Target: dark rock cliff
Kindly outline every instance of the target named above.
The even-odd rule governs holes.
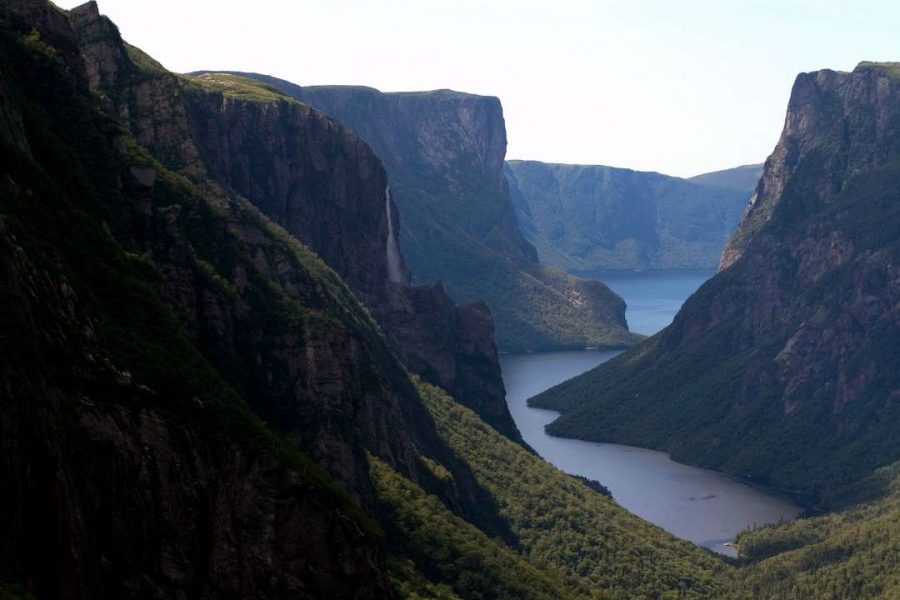
[[[505,351],[594,346],[623,346],[637,339],[626,331],[623,302],[604,285],[580,280],[539,264],[536,252],[520,232],[503,170],[507,139],[500,101],[494,98],[443,90],[430,92],[384,93],[370,88],[343,86],[303,87],[265,75],[247,74],[331,115],[355,130],[383,161],[400,214],[400,244],[416,282],[442,282],[449,295],[461,304],[484,300],[496,322],[498,346]]]
[[[104,95],[114,111],[130,125],[135,137],[166,165],[194,180],[209,178],[247,198],[265,214],[321,256],[364,301],[402,358],[409,366],[486,416],[504,433],[519,438],[506,406],[489,312],[477,307],[456,309],[440,288],[410,290],[409,271],[399,255],[393,279],[388,269],[390,211],[395,225],[399,220],[388,193],[386,176],[380,161],[356,134],[326,115],[264,87],[236,77],[212,75],[188,77],[169,74],[143,54],[123,42],[113,24],[99,14],[96,4],[90,3],[72,11],[94,92]],[[476,313],[484,324],[461,331]]]
[[[0,303],[4,309],[0,326],[3,467],[0,472],[3,514],[17,516],[5,522],[0,551],[0,579],[33,583],[40,596],[74,598],[131,597],[390,597],[378,529],[360,508],[380,517],[367,464],[370,453],[440,497],[449,508],[495,533],[504,531],[490,498],[440,437],[408,374],[350,288],[324,262],[240,196],[211,179],[192,136],[187,103],[180,80],[122,41],[92,3],[67,15],[44,1],[19,0],[0,5],[0,104],[11,125],[0,128],[0,245]],[[458,336],[472,351],[485,352],[483,326]],[[453,476],[451,483],[436,481],[425,460],[443,464]],[[165,167],[163,160],[177,164],[189,180]]]
[[[525,235],[536,247],[542,263],[573,271],[612,269],[712,268],[716,266],[724,246],[736,227],[751,195],[752,185],[744,189],[703,185],[667,175],[601,166],[553,164],[530,161],[509,161],[506,166],[512,199]]]
[[[177,311],[190,308],[164,302],[176,289],[206,300],[194,307],[200,310],[232,298],[223,281],[198,259],[202,235],[175,241],[184,231],[179,215],[191,220],[190,228],[224,227],[225,221],[204,213],[208,205],[133,147],[118,125],[97,111],[67,16],[46,2],[5,3],[0,9],[0,66],[4,83],[0,103],[16,124],[16,135],[0,138],[0,404],[1,487],[0,578],[31,586],[39,598],[198,597],[221,598],[330,597],[381,598],[391,595],[376,528],[359,507],[304,455],[266,426],[193,345]]]
[[[751,207],[722,257],[723,270],[691,297],[668,329],[603,367],[535,398],[535,405],[561,408],[563,417],[548,428],[553,433],[666,448],[678,459],[759,478],[781,487],[800,490],[826,500],[873,469],[900,459],[898,396],[900,392],[900,266],[900,67],[863,63],[851,73],[821,71],[797,76],[781,138],[766,165]]]

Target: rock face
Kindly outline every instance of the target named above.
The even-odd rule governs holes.
[[[503,172],[506,138],[502,109],[498,99],[445,90],[407,93],[384,93],[370,88],[333,86],[303,87],[264,75],[244,74],[272,86],[332,116],[354,129],[383,161],[400,214],[400,244],[416,282],[429,283],[441,281],[450,297],[463,304],[485,300],[495,320],[499,348],[509,351],[592,346],[623,346],[637,339],[626,331],[623,302],[605,286],[585,282],[539,264],[536,252],[520,232]]]
[[[745,183],[728,179],[725,172],[719,180],[728,185],[708,185],[665,175],[601,166],[550,164],[533,161],[508,161],[505,167],[512,197],[523,232],[537,250],[542,263],[573,271],[634,269],[712,268],[716,266],[724,246],[736,227],[756,182],[742,188],[727,187]]]
[[[602,367],[535,399],[535,405],[560,408],[564,415],[548,429],[553,433],[651,446],[669,450],[674,458],[757,478],[825,500],[875,468],[900,458],[898,397],[900,393],[900,266],[900,68],[895,64],[862,64],[851,73],[827,71],[799,75],[795,82],[781,139],[766,165],[753,202],[722,258],[723,270],[687,302],[670,327],[637,348]]]
[[[324,114],[271,90],[237,77],[208,74],[193,78],[169,74],[138,50],[123,44],[113,24],[101,16],[94,3],[72,11],[93,91],[106,95],[122,119],[129,123],[136,138],[167,165],[194,180],[212,179],[251,201],[262,212],[320,255],[368,306],[397,351],[408,365],[476,410],[484,410],[498,428],[517,439],[518,434],[506,407],[490,314],[478,308],[456,309],[440,288],[412,290],[403,256],[395,255],[394,281],[388,271],[389,246],[397,240],[389,238],[389,225],[399,220],[389,196],[386,175],[380,161],[355,133]],[[486,326],[477,329],[483,338],[474,343],[458,327],[474,310],[486,318]],[[438,306],[448,309],[432,314],[410,315],[410,310]],[[420,300],[428,294],[435,296],[426,302]],[[419,330],[408,327],[413,320]]]

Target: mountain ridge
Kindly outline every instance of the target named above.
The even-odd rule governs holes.
[[[604,270],[693,268],[708,268],[717,266],[722,249],[737,225],[755,184],[743,187],[710,186],[658,173],[596,165],[581,165],[518,160],[506,162],[505,168],[518,218],[526,237],[537,248],[541,262],[577,273]]]

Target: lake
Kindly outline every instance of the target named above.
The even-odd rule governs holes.
[[[572,351],[500,356],[509,409],[525,441],[544,458],[563,471],[595,479],[609,488],[618,503],[635,514],[682,538],[720,553],[735,556],[734,548],[725,545],[746,527],[796,518],[803,510],[788,497],[750,485],[717,472],[673,462],[665,453],[636,447],[598,443],[548,436],[543,427],[557,417],[557,412],[527,407],[527,399],[546,389],[588,370],[617,355],[620,351]],[[658,271],[659,285],[651,272],[618,273],[607,283],[629,303],[629,321],[650,335],[669,323],[683,302],[714,271],[681,273]]]
[[[631,271],[593,271],[576,273],[578,277],[600,280],[625,299],[627,304],[626,315],[630,330],[640,334],[650,335],[657,332],[669,324],[685,300],[704,282],[715,274],[715,269],[687,269],[681,270]]]

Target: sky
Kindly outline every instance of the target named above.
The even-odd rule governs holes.
[[[777,141],[795,74],[825,68],[850,71],[860,60],[900,61],[900,2],[805,0],[446,0],[99,0],[100,10],[118,25],[124,38],[176,72],[209,69],[255,71],[280,77],[302,85],[337,84],[367,85],[387,92],[447,88],[501,98],[508,134],[508,158],[584,164],[600,164],[686,176],[765,160]],[[65,9],[83,1],[57,1]]]

